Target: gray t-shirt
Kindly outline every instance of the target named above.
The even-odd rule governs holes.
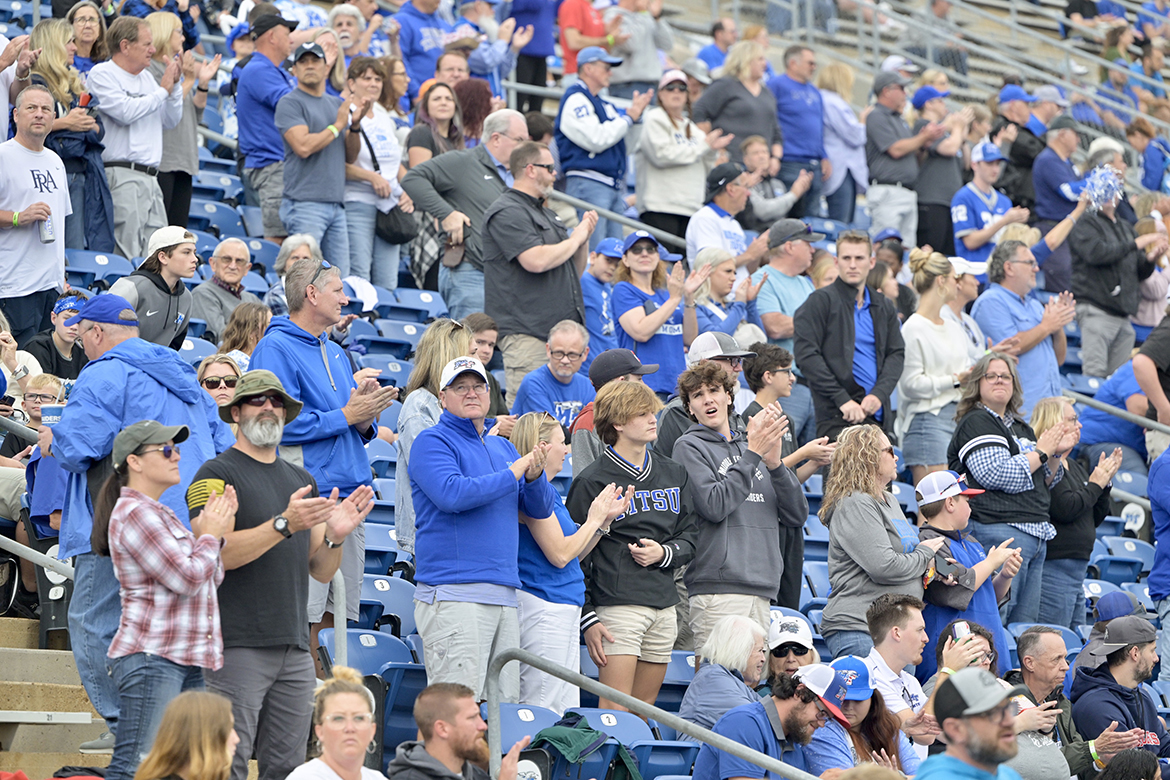
[[[762,86],[758,95],[753,95],[737,78],[727,77],[713,82],[694,105],[692,118],[696,123],[709,122],[712,127],[734,135],[734,139],[745,139],[751,135],[762,135],[770,144],[783,144],[783,138],[777,117],[776,98],[766,86]],[[742,162],[742,155],[738,140],[726,148],[733,162]]]
[[[196,107],[194,103],[195,88],[194,85],[183,100],[183,113],[179,124],[174,128],[163,131],[163,150],[159,168],[161,172],[184,172],[194,176],[199,173],[197,133],[197,127],[202,118],[203,110]],[[148,67],[151,74],[160,83],[166,67],[164,62],[153,59]]]
[[[284,145],[283,196],[288,199],[343,204],[345,179],[345,139],[348,126],[342,126],[338,137],[322,150],[304,159],[296,154],[285,138]],[[340,99],[326,94],[316,98],[298,87],[285,95],[277,104],[274,116],[276,125],[282,136],[291,128],[302,125],[307,127],[310,133],[319,133],[336,122]]]
[[[949,206],[956,192],[963,186],[962,175],[962,155],[946,156],[938,154],[938,145],[950,137],[950,132],[927,147],[927,154],[920,164],[918,177],[914,188],[918,195],[918,203]],[[912,130],[916,133],[929,124],[926,119],[918,119]]]
[[[878,103],[866,120],[866,153],[870,181],[882,184],[900,184],[908,188],[912,188],[918,176],[918,163],[916,154],[907,154],[896,160],[887,154],[887,150],[897,141],[911,137],[913,134],[901,115]]]

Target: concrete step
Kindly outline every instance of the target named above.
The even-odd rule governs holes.
[[[87,755],[75,752],[0,752],[0,771],[14,772],[20,770],[31,780],[49,780],[57,770],[65,766],[94,767],[105,767],[109,763],[110,755]]]
[[[39,625],[38,621],[20,618],[1,618],[0,623],[0,648],[12,648],[35,649],[39,647]]]
[[[28,649],[8,649],[3,652],[3,662],[0,666],[0,679],[13,682],[48,683],[67,685],[80,685],[80,680],[71,651]]]
[[[104,722],[96,718],[91,724],[62,724],[44,725],[22,724],[16,728],[15,735],[10,744],[3,744],[3,750],[20,753],[67,753],[76,752],[79,745],[85,742],[96,739],[106,730]]]
[[[93,708],[83,687],[79,684],[68,685],[64,684],[0,681],[0,699],[5,709],[16,710],[58,712],[88,712],[95,718],[99,717]]]

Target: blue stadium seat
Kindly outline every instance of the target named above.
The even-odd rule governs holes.
[[[381,318],[374,323],[383,337],[404,342],[411,346],[411,351],[417,348],[419,342],[426,329],[425,325],[402,320]]]
[[[393,383],[400,388],[405,388],[410,375],[413,370],[413,365],[408,361],[384,354],[370,354],[359,357],[358,362],[364,368],[376,368],[382,372],[378,379],[383,384]]]
[[[270,285],[260,274],[254,271],[249,271],[242,280],[242,284],[245,290],[254,294],[262,299],[268,292]]]
[[[212,256],[220,241],[215,235],[205,230],[194,227],[189,227],[188,231],[192,233],[196,239],[196,251],[200,258],[205,261]],[[201,266],[205,270],[210,270],[209,267]]]
[[[364,347],[369,357],[377,356],[384,361],[387,357],[399,360],[404,360],[413,352],[417,345],[417,339],[401,330],[395,335],[389,335],[383,331],[382,326],[390,321],[378,319],[374,324],[378,331],[376,336],[364,335],[353,336],[355,343],[360,344]],[[420,338],[423,325],[410,325],[418,328]],[[393,324],[400,326],[404,323],[398,322]],[[395,329],[391,328],[392,334]]]
[[[917,513],[917,505],[914,486],[908,484],[895,481],[890,483],[890,489],[905,513]]]
[[[1062,385],[1068,389],[1081,394],[1089,396],[1095,396],[1103,381],[1096,377],[1085,376],[1079,373],[1070,373],[1062,376]]]
[[[1142,561],[1141,574],[1147,574],[1151,571],[1154,559],[1155,549],[1153,545],[1138,539],[1119,536],[1110,536],[1100,540],[1108,547],[1110,555],[1136,558]]]
[[[392,662],[384,665],[378,672],[386,684],[386,691],[383,738],[384,752],[384,766],[394,755],[399,743],[416,739],[418,729],[413,717],[413,708],[415,700],[427,685],[427,679],[425,669],[422,664],[410,662]]]
[[[373,487],[380,501],[394,503],[395,487],[395,478],[378,478],[373,481]]]
[[[261,238],[264,234],[261,208],[256,206],[240,205],[237,209],[248,236],[257,238]]]
[[[216,345],[203,339],[188,336],[184,341],[179,351],[179,355],[187,362],[197,367],[202,360],[216,353],[217,349]]]
[[[190,318],[188,321],[188,328],[187,335],[191,338],[202,338],[207,329],[207,322],[204,320],[196,318]]]
[[[1137,597],[1149,612],[1156,612],[1156,608],[1152,599],[1149,593],[1149,588],[1147,583],[1130,582],[1126,583],[1121,586],[1122,590],[1128,592]]]
[[[1067,341],[1069,346],[1081,346],[1081,333],[1077,321],[1074,319],[1064,326]]]
[[[816,609],[814,610],[810,610],[807,615],[807,619],[812,623],[814,636],[820,635],[820,626],[823,616],[823,610]]]
[[[366,447],[366,453],[369,464],[379,478],[384,478],[388,475],[393,475],[397,457],[397,446],[380,439],[373,439]],[[375,444],[379,446],[370,446]]]
[[[824,218],[806,218],[805,222],[811,227],[812,231],[825,234],[827,239],[831,241],[835,241],[839,233],[849,230],[850,226],[841,222]]]
[[[231,174],[206,171],[202,171],[193,179],[193,196],[198,197],[205,197],[194,192],[198,188],[211,192],[218,190],[221,194],[219,200],[224,198],[238,200],[242,199],[244,189],[243,184],[239,177]],[[216,198],[205,198],[211,200]],[[205,116],[209,112],[205,111]]]
[[[823,496],[823,476],[818,473],[813,473],[803,484],[803,488],[806,495],[821,497]]]
[[[1121,590],[1119,586],[1109,581],[1097,579],[1085,579],[1082,584],[1084,596],[1087,602],[1087,608],[1091,608],[1099,598],[1107,593]]]
[[[830,583],[827,562],[805,562],[803,567],[804,575],[808,580],[815,596],[822,598],[827,598],[830,591]]]
[[[808,561],[827,561],[829,545],[829,532],[815,515],[809,515],[804,527],[805,532],[804,545],[804,558]]]
[[[362,598],[380,601],[384,607],[384,614],[394,614],[400,618],[401,636],[407,636],[416,633],[413,602],[415,586],[411,583],[397,577],[377,576],[366,574],[363,580]]]
[[[1141,574],[1142,562],[1136,555],[1124,555],[1096,554],[1091,557],[1090,564],[1090,570],[1095,569],[1096,576],[1101,580],[1107,581],[1117,586],[1136,581]]]
[[[424,644],[421,635],[415,633],[405,636],[405,641],[412,651],[416,662],[422,664],[424,661]]]
[[[397,300],[400,306],[425,310],[428,314],[427,319],[435,319],[448,316],[448,308],[442,296],[437,292],[399,287],[395,292]]]
[[[229,205],[213,201],[193,198],[189,211],[189,218],[197,218],[205,221],[207,225],[213,227],[218,231],[221,238],[232,236],[243,238],[247,238],[239,213]]]
[[[1142,497],[1148,497],[1147,477],[1138,473],[1127,471],[1119,471],[1115,476],[1113,482],[1114,487]]]
[[[500,703],[500,725],[502,750],[505,754],[517,742],[526,737],[534,738],[538,732],[554,725],[560,720],[560,715],[546,708],[527,704]],[[482,707],[486,712],[486,704]]]
[[[402,403],[394,403],[379,415],[378,422],[379,426],[386,427],[392,431],[397,432],[398,428],[398,422],[402,409]],[[399,386],[405,386],[406,380],[402,379]]]
[[[347,631],[348,666],[357,669],[363,674],[376,674],[385,663],[395,661],[411,661],[413,657],[408,647],[398,638],[381,632],[353,629]],[[325,656],[322,660],[327,662],[327,667],[331,667],[334,656],[335,640],[333,628],[323,628],[318,635],[318,643]]]
[[[655,705],[661,709],[674,713],[678,712],[684,695],[695,674],[695,654],[687,651],[675,650],[672,654],[672,659],[668,665],[663,684],[660,689]]]
[[[1096,530],[1096,536],[1100,539],[1109,536],[1119,536],[1123,534],[1125,525],[1124,519],[1118,516],[1106,516]]]
[[[130,275],[134,269],[130,261],[116,254],[73,249],[66,249],[66,277],[72,287],[87,288],[94,286],[96,282],[104,282],[106,287],[118,279]]]
[[[1081,347],[1074,347],[1070,345],[1067,349],[1065,361],[1060,367],[1060,373],[1064,374],[1075,373],[1080,373],[1082,366]]]
[[[365,573],[374,575],[387,576],[391,568],[398,558],[400,551],[397,544],[393,525],[373,519],[374,515],[372,511],[366,522],[365,554],[364,569]],[[392,516],[393,508],[392,504],[388,505]],[[375,502],[377,506],[383,502]]]
[[[586,645],[580,645],[580,673],[585,676],[595,680],[599,680],[599,669],[589,654]],[[596,707],[599,701],[597,695],[581,688],[580,693],[580,699],[582,707]]]
[[[399,300],[397,291],[387,291],[388,295],[381,297],[376,307],[379,317],[404,322],[410,322],[422,326],[431,318],[430,307],[423,305],[414,305],[413,296],[408,296],[405,303]],[[431,295],[437,297],[437,293],[427,293]],[[420,292],[415,289],[414,293]]]
[[[359,616],[357,620],[348,620],[349,628],[353,628],[367,630],[378,630],[379,626],[384,610],[383,605],[379,602],[362,599],[359,602]]]
[[[250,252],[254,271],[258,266],[264,269],[264,276],[270,283],[274,283],[277,278],[275,272],[275,263],[280,250],[279,245],[261,238],[249,238],[244,240]]]

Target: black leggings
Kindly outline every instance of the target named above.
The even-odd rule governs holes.
[[[157,179],[163,195],[164,205],[169,225],[187,227],[192,197],[192,175],[179,171],[159,172]]]
[[[517,56],[516,70],[517,82],[542,87],[547,86],[547,67],[546,58],[521,54]],[[541,111],[544,100],[542,96],[518,93],[517,108],[521,113],[527,113],[533,111]]]

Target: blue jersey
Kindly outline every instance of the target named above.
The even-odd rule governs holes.
[[[613,293],[613,308],[618,346],[633,351],[643,364],[659,364],[659,370],[644,377],[644,382],[656,392],[669,394],[675,392],[678,376],[686,370],[683,331],[683,306],[677,306],[670,316],[650,339],[644,342],[637,341],[622,328],[620,320],[625,313],[635,309],[641,309],[648,314],[665,304],[669,297],[667,289],[659,289],[649,296],[630,283],[622,281],[615,285]]]
[[[586,315],[585,326],[589,333],[589,354],[580,370],[583,375],[588,376],[589,367],[596,356],[604,351],[618,347],[612,305],[612,285],[600,281],[587,270],[581,277],[581,286]]]
[[[951,203],[951,217],[953,222],[956,254],[969,262],[980,263],[988,260],[994,248],[997,236],[975,249],[968,249],[961,237],[984,229],[1002,217],[1013,206],[1009,198],[993,188],[991,196],[985,196],[972,182],[959,189],[953,197]]]

